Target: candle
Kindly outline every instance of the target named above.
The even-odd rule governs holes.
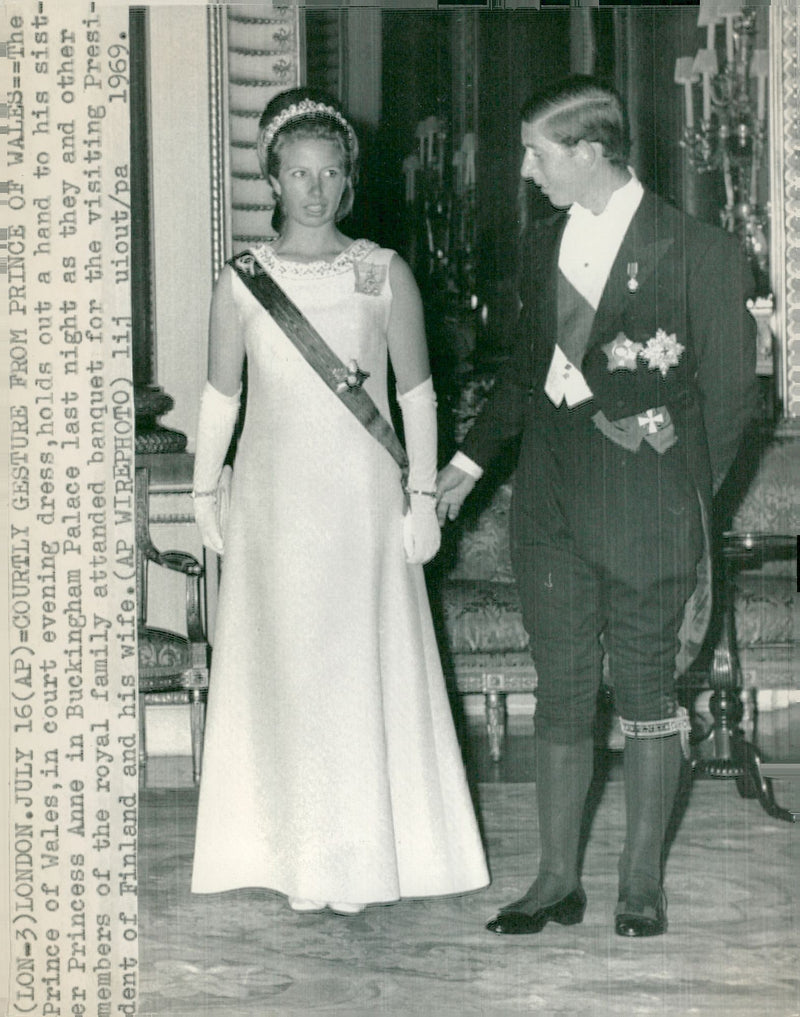
[[[733,63],[735,56],[735,42],[734,23],[741,15],[741,3],[736,0],[719,0],[717,8],[717,15],[722,17],[725,22],[726,48],[726,57],[729,64]]]
[[[706,48],[712,50],[716,49],[716,26],[719,16],[719,12],[720,0],[700,0],[699,5],[698,22],[697,20],[698,28],[706,27]]]
[[[416,133],[419,143],[419,154],[421,163],[423,168],[430,167],[432,164],[434,156],[434,135],[436,130],[437,122],[436,118],[431,116],[419,122],[416,129]]]
[[[685,112],[685,120],[687,128],[693,128],[694,124],[693,109],[693,94],[691,82],[684,82]]]
[[[416,173],[420,166],[420,162],[419,158],[416,154],[412,154],[405,159],[403,163],[403,171],[405,175],[405,199],[407,203],[413,203],[415,199],[415,185]]]
[[[693,105],[693,85],[698,79],[694,72],[694,61],[692,57],[679,57],[676,61],[674,76],[674,81],[683,86],[685,102],[685,126],[690,129],[694,127]]]
[[[723,147],[723,175],[726,198],[726,207],[733,210],[734,204],[734,191],[731,171],[730,160],[726,148]]]
[[[466,187],[474,186],[476,181],[475,174],[475,163],[476,141],[474,133],[466,133],[463,139],[461,147],[464,170],[464,183]]]
[[[693,66],[693,74],[702,76],[703,116],[703,121],[708,122],[711,116],[711,79],[718,71],[716,51],[707,49],[698,50]]]
[[[463,170],[462,153],[459,149],[453,152],[452,163],[454,174],[454,188],[457,195],[461,195],[463,191]]]
[[[765,106],[766,102],[766,83],[769,70],[769,57],[768,50],[764,49],[756,49],[753,53],[750,71],[751,76],[756,78],[757,86],[757,119],[759,124],[763,124],[765,118],[766,112]]]
[[[439,125],[437,120],[437,130],[434,136],[434,143],[436,147],[436,166],[440,182],[443,181],[444,171],[444,133],[439,129]]]

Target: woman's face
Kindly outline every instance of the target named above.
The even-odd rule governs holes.
[[[557,208],[567,207],[579,200],[584,189],[583,168],[577,157],[577,148],[560,144],[549,137],[538,120],[529,123],[523,122],[521,126],[521,139],[524,150],[521,175],[524,179],[532,180]]]
[[[276,197],[280,197],[282,210],[286,220],[290,220],[305,226],[318,226],[334,222],[347,181],[343,154],[340,145],[333,140],[302,137],[285,141],[280,151],[280,169],[278,177],[270,176],[270,182]]]

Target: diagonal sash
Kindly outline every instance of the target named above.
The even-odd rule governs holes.
[[[409,463],[406,453],[393,428],[382,415],[370,396],[361,386],[362,378],[358,376],[354,384],[347,379],[354,373],[341,361],[276,281],[264,269],[251,252],[246,252],[228,260],[230,265],[322,380],[375,439],[382,444],[396,461],[401,470],[403,489],[407,486]]]

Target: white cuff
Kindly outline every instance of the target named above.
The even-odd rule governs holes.
[[[457,450],[450,461],[450,464],[466,473],[478,481],[483,475],[484,471],[481,467],[462,452]]]

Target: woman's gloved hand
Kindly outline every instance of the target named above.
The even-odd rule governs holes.
[[[194,498],[194,514],[196,523],[199,529],[203,545],[219,555],[223,555],[223,543],[219,525],[217,509],[217,498],[215,494],[210,494],[206,496]]]
[[[197,432],[192,493],[195,517],[204,546],[220,555],[224,552],[220,520],[220,509],[225,507],[218,504],[219,491],[218,487],[225,458],[238,414],[241,390],[230,396],[219,391],[208,381],[201,396]]]
[[[398,394],[398,401],[402,414],[409,465],[407,488],[410,504],[403,521],[404,546],[408,563],[423,564],[433,558],[440,546],[441,536],[436,513],[437,439],[436,400],[431,378],[429,377],[406,393]]]
[[[411,564],[425,564],[433,558],[439,550],[441,539],[441,533],[436,512],[436,503],[435,492],[422,494],[411,491],[409,494],[410,504],[403,521],[403,534],[406,559]]]

